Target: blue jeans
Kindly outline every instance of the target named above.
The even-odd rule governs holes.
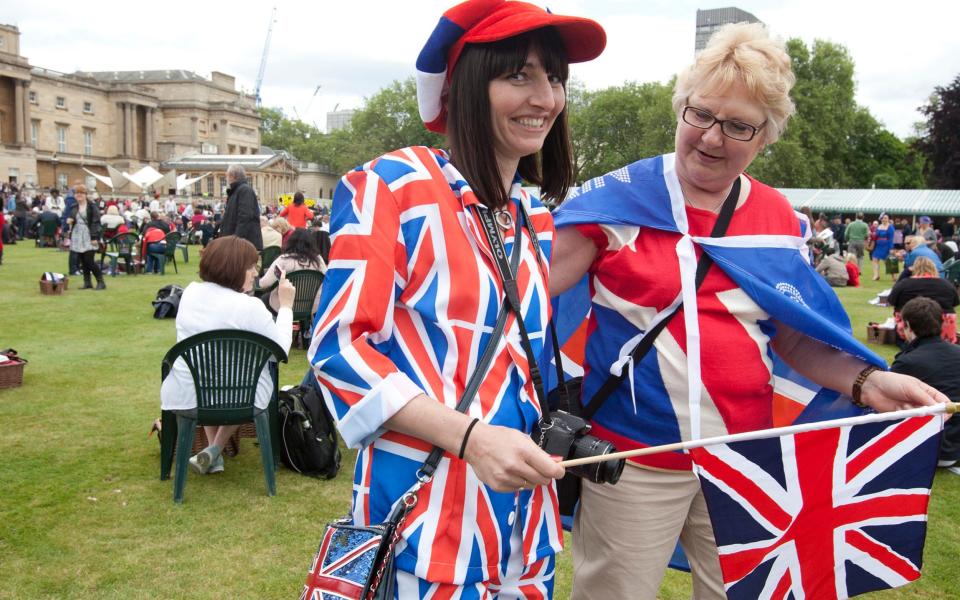
[[[147,245],[147,254],[145,270],[148,273],[152,272],[159,273],[160,269],[159,260],[153,255],[158,254],[164,254],[166,249],[166,244],[163,242],[154,242]]]

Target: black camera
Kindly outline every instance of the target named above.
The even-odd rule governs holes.
[[[617,451],[614,445],[589,434],[591,427],[587,421],[575,415],[562,411],[551,411],[548,418],[540,421],[533,431],[533,437],[540,447],[549,454],[562,457],[566,460],[611,454]],[[615,484],[619,480],[625,464],[625,459],[618,459],[567,468],[567,472],[596,483],[606,483]]]

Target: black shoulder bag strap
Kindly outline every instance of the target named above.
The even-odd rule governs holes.
[[[519,262],[515,260],[513,265],[508,265],[505,259],[505,248],[496,223],[488,208],[478,205],[477,211],[483,225],[483,229],[493,254],[504,287],[508,308],[514,312],[524,351],[527,357],[530,376],[542,413],[541,417],[545,423],[550,423],[550,414],[542,379],[537,359],[533,352],[523,318],[522,307],[517,282],[515,278]],[[521,200],[518,204],[518,217],[515,221],[515,232],[513,250],[515,258],[522,243],[522,227],[526,224],[538,263],[542,266],[539,241]]]
[[[501,308],[489,340],[458,402],[456,410],[465,413],[476,394],[489,368],[504,330],[508,313],[507,308]],[[443,449],[435,445],[419,472],[426,477],[432,476],[436,469],[443,454]],[[514,270],[518,269],[521,254],[519,244],[515,244],[510,260]],[[503,260],[506,266],[506,254],[501,243],[499,258]],[[494,256],[498,258],[497,249],[493,248]]]
[[[581,417],[589,421],[606,400],[619,386],[627,376],[627,369],[623,368],[619,374],[611,374],[604,383],[584,406]],[[735,181],[729,193],[722,206],[720,213],[711,233],[711,237],[717,238],[724,236],[731,220],[739,198],[741,186],[739,176]],[[646,333],[634,349],[631,354],[634,365],[638,365],[647,353],[651,349],[656,338],[669,323],[682,307],[682,302],[677,308]],[[699,289],[704,280],[713,261],[707,253],[703,252],[698,262],[695,280],[695,289]]]

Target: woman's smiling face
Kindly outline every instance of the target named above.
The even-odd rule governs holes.
[[[736,140],[724,135],[718,122],[707,129],[700,129],[679,119],[675,140],[677,173],[686,193],[704,192],[713,194],[725,192],[733,182],[749,165],[764,146],[764,135],[762,129],[749,141]],[[687,105],[708,112],[718,119],[739,121],[760,128],[766,119],[763,107],[752,98],[741,84],[736,84],[722,94],[712,95],[692,94],[687,101]]]
[[[489,87],[491,115],[497,161],[501,164],[519,162],[520,158],[540,151],[549,132],[565,105],[565,89],[559,76],[545,72],[539,52],[531,51],[524,66],[517,72],[503,75],[491,81]]]

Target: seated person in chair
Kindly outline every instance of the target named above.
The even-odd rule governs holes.
[[[899,340],[908,340],[905,335],[904,324],[901,314],[904,307],[909,301],[917,297],[927,297],[938,303],[943,311],[942,321],[943,325],[941,335],[944,340],[955,344],[957,340],[955,308],[960,302],[957,290],[952,283],[940,277],[934,262],[925,256],[919,256],[913,263],[911,276],[896,283],[891,290],[887,301],[894,309],[894,316]]]
[[[252,290],[257,271],[258,252],[250,241],[234,236],[226,236],[211,241],[202,254],[199,265],[199,275],[202,281],[189,284],[183,292],[176,319],[177,341],[208,331],[220,329],[234,329],[255,332],[273,340],[288,353],[292,342],[292,307],[295,295],[294,286],[281,274],[278,290],[279,310],[276,322],[262,303],[247,294]],[[192,377],[183,360],[178,360],[160,388],[162,410],[189,410],[197,407]],[[190,459],[190,465],[198,473],[214,473],[224,471],[221,450],[237,429],[238,425],[204,426],[209,446]],[[273,385],[268,365],[260,376],[254,406],[264,410],[271,400]]]
[[[283,252],[264,272],[258,283],[259,288],[269,288],[278,280],[279,274],[306,269],[315,270],[325,273],[327,267],[317,248],[314,236],[307,229],[294,229],[283,247]],[[272,312],[276,313],[280,305],[277,288],[269,294],[268,301],[269,307]],[[313,305],[313,312],[317,308],[320,294],[319,289]]]
[[[892,372],[911,375],[942,392],[953,402],[960,402],[960,347],[946,342],[942,334],[943,327],[942,320],[944,314],[941,304],[929,298],[915,297],[902,306],[902,315],[907,347],[897,355],[891,367]],[[938,467],[954,467],[960,457],[960,421],[955,417],[945,422],[941,439]]]

